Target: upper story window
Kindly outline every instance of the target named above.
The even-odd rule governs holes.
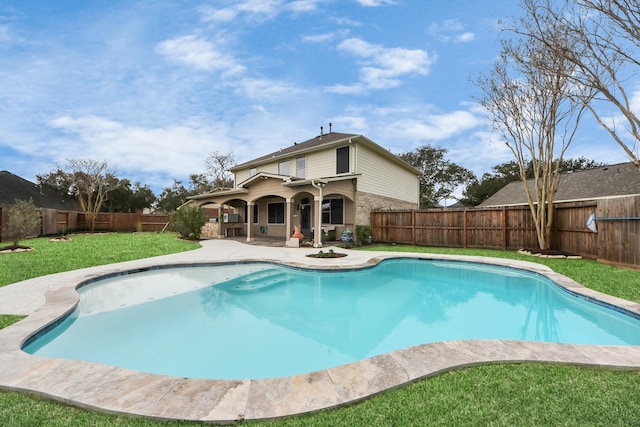
[[[336,174],[348,173],[350,168],[349,167],[350,163],[349,158],[349,146],[345,146],[337,149],[336,152]]]
[[[295,176],[301,178],[305,178],[306,176],[306,159],[305,157],[301,157],[296,159],[296,172]]]
[[[250,169],[249,176],[251,177],[257,174],[257,168],[254,167]]]
[[[290,175],[290,163],[292,163],[288,160],[286,161],[280,162],[278,165],[278,173],[281,175]]]

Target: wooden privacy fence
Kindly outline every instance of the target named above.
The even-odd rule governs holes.
[[[114,231],[118,232],[135,231],[161,231],[165,229],[171,230],[170,225],[171,215],[148,214],[130,213],[98,213],[95,223],[95,231]],[[91,229],[85,213],[78,213],[78,228],[85,230]]]
[[[534,221],[528,206],[520,207],[498,208],[440,209],[413,211],[376,211],[371,213],[372,239],[377,242],[449,247],[474,248],[488,248],[510,250],[525,248],[538,248],[538,244]],[[634,219],[640,217],[640,195],[583,202],[557,204],[554,208],[554,224],[551,240],[551,248],[579,254],[584,257],[594,258],[610,264],[640,268],[640,220]],[[598,232],[594,233],[587,228],[586,224],[590,214],[595,214]]]
[[[171,220],[171,215],[161,214],[119,213],[99,213],[96,219],[95,226],[95,231],[111,231],[122,232],[145,231],[161,231],[165,229],[172,230],[169,224]],[[62,211],[54,209],[41,209],[41,224],[39,230],[34,230],[34,234],[45,235],[57,235],[68,232],[81,231],[85,231],[90,229],[86,216],[83,212],[73,211]],[[0,241],[2,241],[2,231],[8,220],[8,213],[10,206],[4,205],[0,205]]]

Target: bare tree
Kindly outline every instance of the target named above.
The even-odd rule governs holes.
[[[113,179],[115,173],[110,170],[106,161],[98,161],[90,159],[71,159],[67,161],[67,179],[70,184],[70,192],[78,198],[81,208],[85,214],[89,223],[91,232],[95,232],[95,225],[97,216],[100,211],[109,191],[114,188]]]
[[[598,122],[622,148],[640,171],[640,119],[637,101],[640,65],[640,5],[637,0],[565,0],[561,2],[550,0],[522,0],[523,9],[532,24],[521,29],[521,34],[545,44],[574,65],[569,76],[577,90],[571,95],[590,111]],[[566,37],[571,40],[573,49],[559,49],[547,36],[549,28],[561,28]]]
[[[556,48],[573,49],[569,41],[559,29],[550,29],[546,36],[553,43],[543,43],[527,37],[503,41],[501,56],[496,62],[488,77],[481,77],[475,82],[482,93],[478,101],[487,111],[495,131],[499,134],[514,155],[535,224],[539,246],[543,249],[549,249],[553,216],[553,205],[562,159],[572,140],[585,107],[570,101],[567,95],[571,90],[571,81],[569,77],[573,72],[574,64],[558,53]],[[532,168],[533,188],[526,184],[528,168]],[[526,17],[516,24],[526,29],[530,22]]]
[[[229,170],[236,165],[236,163],[233,152],[226,153],[221,153],[217,150],[209,155],[205,160],[206,174],[210,179],[210,183],[212,191],[220,190],[233,186],[233,181],[232,176]]]

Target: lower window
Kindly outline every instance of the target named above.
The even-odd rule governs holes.
[[[322,224],[344,224],[344,199],[340,198],[335,199],[324,199],[322,206]]]
[[[268,224],[284,224],[285,210],[285,204],[282,202],[278,203],[268,203]]]

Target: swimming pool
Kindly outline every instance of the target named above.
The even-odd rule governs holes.
[[[391,259],[370,268],[333,271],[306,270],[269,263],[246,263],[150,270],[91,282],[80,288],[81,299],[76,309],[52,329],[28,341],[23,350],[41,356],[97,362],[147,372],[185,377],[229,379],[278,377],[303,373],[345,364],[414,345],[438,341],[499,339],[604,345],[640,345],[640,319],[576,297],[541,275],[517,269],[466,262]]]

